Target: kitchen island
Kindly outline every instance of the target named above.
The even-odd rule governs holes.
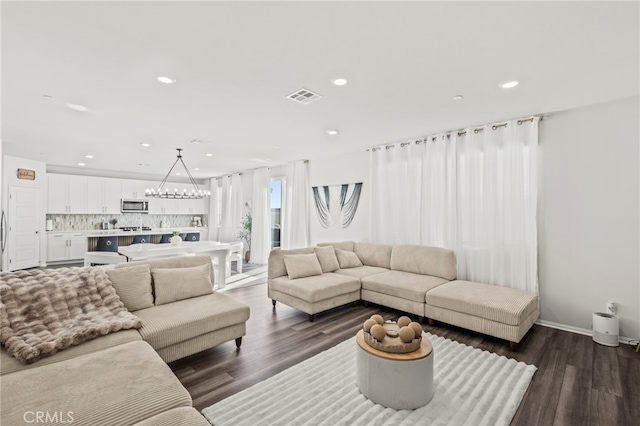
[[[152,258],[165,257],[193,254],[200,255],[207,255],[218,260],[218,273],[215,279],[218,285],[218,289],[224,289],[226,280],[226,260],[231,248],[231,244],[217,242],[215,241],[200,241],[190,242],[184,241],[176,245],[172,244],[154,244],[146,243],[118,247],[118,252],[127,257],[129,261],[144,260]]]

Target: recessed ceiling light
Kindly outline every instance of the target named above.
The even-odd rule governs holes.
[[[95,156],[91,155],[88,154],[84,156],[85,158],[90,159],[95,158],[93,157]]]
[[[149,147],[152,145],[148,143],[141,143],[139,144],[143,147]]]
[[[174,173],[179,176],[180,175],[182,174],[179,172]]]
[[[49,95],[43,95],[43,99],[44,98],[48,100],[52,100],[53,98],[53,96]]]
[[[199,171],[201,169],[197,168],[192,169],[195,171]]]
[[[519,84],[517,80],[516,82],[515,80],[513,81],[506,81],[499,84],[499,87],[506,89],[512,88],[517,86]]]
[[[79,166],[84,166],[87,164],[80,162],[76,164]]]
[[[164,76],[160,76],[156,79],[159,81],[165,84],[173,84],[176,80],[172,78]]]
[[[457,100],[455,101],[463,99],[463,95],[455,95],[454,97],[453,95],[453,100]]]
[[[332,129],[330,129],[326,131],[329,135],[334,136],[338,134],[338,130]]]
[[[343,78],[332,79],[331,81],[334,85],[341,86],[345,85],[347,84],[347,80]]]
[[[85,106],[77,104],[68,103],[67,106],[69,108],[78,111],[84,112],[88,111],[88,108]]]
[[[209,157],[212,157],[214,155],[211,153],[206,153],[205,155]]]

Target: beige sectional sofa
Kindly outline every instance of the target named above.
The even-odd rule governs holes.
[[[142,328],[115,332],[69,348],[31,364],[24,365],[8,354],[4,347],[0,351],[1,424],[11,425],[34,424],[38,418],[52,424],[102,425],[195,425],[209,426],[208,422],[193,408],[191,398],[166,363],[233,339],[240,345],[250,313],[248,306],[222,293],[207,291],[197,284],[203,273],[213,278],[210,258],[194,256],[151,260],[120,265],[108,272],[118,295],[129,310],[142,319]],[[178,287],[187,289],[181,295]]]
[[[386,306],[419,316],[421,321],[425,317],[432,321],[437,320],[507,340],[514,349],[539,316],[538,298],[536,294],[515,289],[467,281],[457,280],[456,261],[454,251],[440,248],[410,245],[387,245],[347,241],[348,242],[322,243],[315,247],[292,250],[273,249],[269,256],[268,295],[275,305],[279,301],[309,314],[312,322],[316,313],[351,302],[361,300]],[[304,259],[295,256],[315,254],[320,265],[320,275],[311,256]],[[336,254],[337,263],[331,260],[326,248],[333,248]],[[292,278],[291,269],[296,272]],[[353,261],[353,253],[358,259]]]

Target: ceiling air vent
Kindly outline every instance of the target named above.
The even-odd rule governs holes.
[[[296,102],[304,104],[308,104],[321,98],[322,96],[318,94],[307,89],[303,88],[287,96],[290,99]]]

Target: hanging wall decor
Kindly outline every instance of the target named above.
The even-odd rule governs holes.
[[[321,225],[325,228],[335,226],[339,226],[345,228],[349,226],[353,220],[357,209],[362,188],[362,182],[358,183],[327,186],[320,186],[312,187],[316,212]]]

